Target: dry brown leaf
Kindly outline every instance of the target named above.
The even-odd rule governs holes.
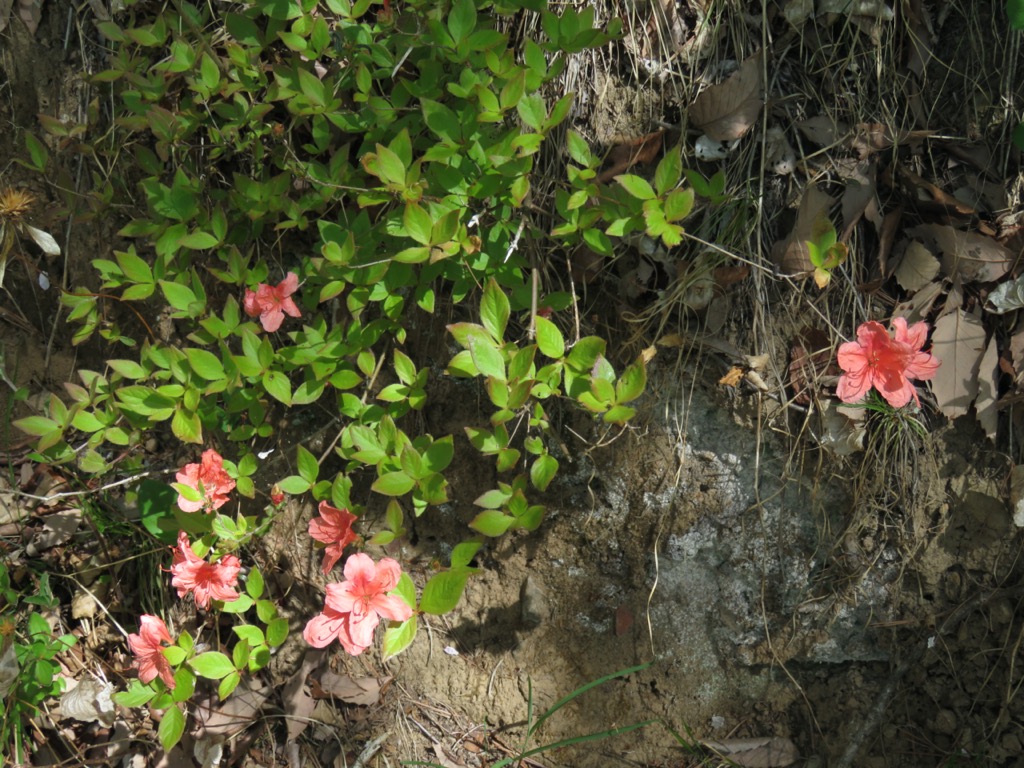
[[[956,311],[963,306],[964,302],[963,282],[958,274],[951,281],[947,295],[942,307],[939,311],[937,317],[941,317]]]
[[[848,456],[864,449],[864,441],[866,436],[865,419],[865,412],[863,408],[850,408],[837,404],[834,400],[828,399],[823,402],[818,413],[818,430],[812,434],[820,446],[840,456]]]
[[[734,73],[721,83],[709,87],[699,94],[690,109],[689,115],[692,124],[716,141],[733,141],[745,135],[757,119],[763,103],[762,63],[760,51],[747,58]]]
[[[38,28],[41,18],[42,0],[18,0],[17,4],[18,10],[18,16],[22,19],[31,36],[34,36]]]
[[[937,224],[923,224],[907,230],[907,235],[920,240],[941,257],[943,271],[950,277],[957,275],[965,282],[989,282],[997,280],[1008,272],[1014,260],[1011,252],[992,238],[978,233],[959,230],[949,226]]]
[[[1016,373],[1019,376],[1024,370],[1024,314],[1019,319],[1009,343],[1009,348]]]
[[[1010,499],[1013,515],[1014,524],[1019,528],[1024,528],[1024,465],[1016,465],[1011,469],[1010,478]]]
[[[820,115],[797,122],[796,126],[806,138],[812,142],[821,146],[832,146],[838,144],[849,131],[849,126],[841,121],[836,121],[826,115]]]
[[[736,388],[743,378],[744,374],[744,369],[738,366],[734,366],[718,381],[718,385]]]
[[[839,171],[847,182],[841,201],[841,207],[844,227],[839,239],[844,242],[848,241],[853,229],[863,215],[874,225],[877,234],[881,231],[883,220],[878,208],[876,197],[876,165],[874,161],[862,161],[852,168]]]
[[[624,140],[617,144],[610,150],[607,160],[609,167],[600,174],[597,179],[598,183],[608,183],[620,174],[637,164],[647,165],[653,162],[657,157],[661,149],[665,129],[660,129],[637,139]]]
[[[827,217],[830,208],[835,201],[832,197],[823,192],[811,182],[805,189],[792,231],[787,238],[776,243],[772,250],[773,261],[787,274],[796,274],[809,271],[813,268],[806,242],[814,238],[813,231],[814,225],[823,216]]]
[[[809,326],[800,331],[790,348],[789,383],[794,395],[794,403],[808,405],[819,388],[822,377],[837,376],[840,372],[834,361],[831,342],[827,334],[820,329]]]
[[[978,393],[975,405],[977,418],[981,426],[990,440],[994,441],[996,437],[998,421],[998,384],[1001,373],[999,363],[999,355],[994,334],[988,344],[979,366],[978,373]]]
[[[895,278],[901,287],[910,292],[916,292],[933,281],[939,272],[940,266],[939,262],[926,246],[914,240],[908,243],[902,257],[894,271]]]
[[[227,700],[221,702],[211,690],[209,696],[200,697],[194,709],[196,720],[195,736],[199,740],[210,738],[223,740],[231,738],[251,726],[256,722],[271,689],[254,678],[244,676],[240,684]]]
[[[310,695],[306,681],[308,677],[326,657],[326,651],[314,649],[308,649],[298,670],[288,679],[281,691],[281,702],[284,710],[288,743],[294,743],[307,727],[317,702]]]
[[[977,211],[970,205],[964,203],[937,186],[903,167],[899,166],[897,170],[900,177],[909,188],[916,207],[925,210],[934,215],[943,215],[958,219],[970,219],[977,215]]]
[[[899,304],[894,308],[893,317],[903,317],[910,324],[920,321],[930,314],[932,307],[943,290],[943,284],[937,281],[930,284],[918,291],[906,301]]]
[[[781,737],[763,737],[765,738],[731,739],[720,741],[702,741],[704,746],[729,759],[730,763],[747,768],[784,768],[799,760],[799,754],[795,745],[790,739]]]
[[[985,331],[978,317],[959,309],[940,318],[936,321],[932,339],[932,354],[942,363],[931,384],[939,408],[948,418],[955,418],[967,413],[979,390],[978,374],[982,356],[985,350]]]
[[[327,697],[333,697],[357,706],[372,706],[380,700],[382,688],[393,678],[389,677],[380,678],[372,677],[354,677],[347,675],[340,675],[331,671],[326,671],[320,676],[319,683],[322,692],[314,692],[314,698]]]
[[[888,259],[903,213],[903,206],[898,206],[886,214],[882,222],[879,233],[879,266],[882,276],[887,278],[891,273]]]
[[[913,131],[901,130],[894,130],[890,127],[880,123],[859,123],[855,128],[854,135],[848,140],[848,146],[857,151],[863,159],[874,153],[888,149],[895,145],[918,141],[932,135],[936,131],[926,130],[917,130]]]

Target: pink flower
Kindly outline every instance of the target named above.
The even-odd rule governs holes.
[[[243,304],[244,311],[251,317],[259,317],[265,331],[272,332],[279,330],[286,313],[292,317],[300,317],[301,313],[291,296],[298,289],[298,277],[294,272],[288,272],[284,280],[275,287],[262,283],[258,284],[256,291],[246,289]]]
[[[162,650],[162,642],[171,643],[172,641],[164,621],[157,617],[143,614],[140,618],[140,634],[129,634],[128,643],[135,657],[132,665],[138,669],[140,681],[146,685],[158,677],[172,690],[175,686],[172,668]]]
[[[895,333],[893,338],[880,323],[873,321],[865,322],[857,329],[857,341],[842,344],[838,350],[838,362],[844,373],[838,381],[837,395],[842,402],[852,403],[861,400],[874,386],[889,404],[896,408],[906,405],[912,397],[919,406],[918,394],[910,379],[927,380],[934,378],[940,364],[930,353],[920,351],[927,339],[928,327],[925,322],[919,322],[908,328],[906,319],[899,317],[892,320]]]
[[[358,655],[372,643],[374,631],[381,617],[396,621],[404,621],[412,616],[412,609],[400,596],[386,594],[397,586],[401,571],[399,564],[390,558],[384,558],[376,565],[367,554],[357,553],[348,558],[344,566],[345,582],[328,584],[324,611],[309,621],[302,635],[309,645],[319,648],[327,647],[336,637],[349,654]]]
[[[190,546],[189,537],[184,531],[180,531],[171,569],[173,575],[172,586],[177,587],[179,599],[191,592],[197,605],[207,609],[211,599],[231,602],[239,598],[239,593],[233,587],[237,586],[237,579],[240,568],[240,562],[236,556],[229,554],[223,555],[217,563],[210,564],[195,554]]]
[[[223,468],[223,459],[213,448],[202,453],[201,462],[188,464],[176,475],[177,482],[198,491],[203,498],[197,502],[189,500],[179,493],[178,505],[184,512],[193,512],[205,509],[216,510],[229,501],[228,493],[234,489],[236,484]]]
[[[322,565],[323,574],[328,574],[341,557],[345,547],[355,541],[357,537],[351,527],[358,518],[346,509],[338,509],[331,506],[325,501],[320,501],[319,510],[320,517],[314,518],[310,521],[308,530],[311,537],[316,540],[327,544]]]

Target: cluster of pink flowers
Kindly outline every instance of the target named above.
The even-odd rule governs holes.
[[[135,657],[133,665],[138,670],[141,683],[148,684],[158,677],[171,689],[176,686],[170,664],[164,655],[162,643],[170,644],[172,640],[164,621],[157,617],[143,614],[140,618],[140,633],[128,635],[128,643]]]
[[[836,393],[840,400],[847,403],[858,402],[874,387],[893,408],[903,407],[912,399],[919,405],[918,394],[911,380],[927,381],[933,378],[941,363],[930,353],[922,351],[928,337],[928,325],[923,321],[908,327],[906,319],[898,317],[892,321],[894,332],[893,337],[879,322],[869,321],[859,325],[856,341],[844,343],[839,347],[837,357],[840,368],[844,371],[839,380]]]
[[[327,584],[324,610],[308,622],[302,635],[311,647],[324,648],[336,638],[350,655],[359,655],[372,643],[374,631],[382,618],[403,622],[411,617],[412,609],[400,596],[387,594],[396,588],[402,570],[394,559],[383,558],[376,565],[367,554],[358,553],[349,557],[344,566],[345,582]]]
[[[396,587],[401,576],[401,568],[395,560],[386,557],[375,563],[367,554],[357,553],[348,558],[344,567],[345,582],[328,584],[324,610],[308,622],[302,635],[312,647],[323,648],[336,639],[349,654],[359,655],[371,645],[374,632],[382,618],[402,622],[412,617],[413,609],[399,596],[390,594]],[[195,554],[187,532],[179,531],[171,568],[172,582],[180,599],[191,593],[197,606],[208,609],[212,600],[231,602],[239,598],[237,587],[241,563],[234,554],[225,554],[213,563]],[[178,504],[185,512],[212,511],[224,505],[236,484],[224,469],[222,458],[214,449],[203,452],[201,462],[187,465],[176,476],[179,483],[199,492],[203,501],[190,501],[179,494]],[[173,671],[163,651],[163,644],[172,642],[167,626],[159,617],[144,615],[140,618],[140,632],[128,637],[140,681],[148,684],[158,677],[170,688],[174,687]],[[310,521],[308,531],[313,539],[325,545],[322,572],[328,574],[344,555],[344,549],[359,539],[352,528],[358,518],[348,510],[336,508],[323,500],[319,505],[319,515]],[[283,502],[283,494],[276,490],[275,506]]]
[[[289,271],[283,281],[276,286],[260,283],[255,291],[247,288],[243,301],[244,312],[251,317],[258,317],[265,331],[274,332],[280,328],[285,314],[296,318],[302,315],[291,296],[299,287],[297,274]]]
[[[314,540],[326,544],[322,566],[323,574],[328,574],[341,557],[345,547],[354,542],[358,538],[351,526],[358,518],[346,509],[339,509],[331,506],[325,501],[321,501],[319,505],[319,517],[314,518],[310,521],[308,529],[309,534]]]
[[[240,567],[240,560],[232,554],[224,554],[216,563],[209,563],[195,554],[190,545],[189,537],[184,531],[180,531],[171,569],[173,586],[177,588],[179,599],[191,592],[197,605],[205,609],[209,607],[211,599],[227,602],[234,602],[240,595],[236,589]]]
[[[178,505],[184,512],[194,512],[202,510],[212,511],[218,509],[228,502],[228,494],[236,487],[236,483],[224,469],[223,459],[216,450],[210,449],[203,452],[200,463],[189,463],[175,475],[178,483],[198,492],[201,497],[199,501],[191,501],[179,492]]]

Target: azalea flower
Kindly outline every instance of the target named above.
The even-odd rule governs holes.
[[[309,534],[313,539],[327,544],[322,565],[323,574],[328,574],[341,557],[345,547],[355,541],[357,537],[352,529],[352,525],[358,518],[346,509],[338,509],[329,505],[326,501],[321,501],[319,505],[319,512],[320,516],[311,520],[308,527]]]
[[[207,609],[211,599],[232,602],[240,596],[236,589],[240,566],[240,562],[236,556],[229,554],[223,555],[218,562],[212,564],[197,556],[191,548],[187,532],[179,531],[178,544],[174,552],[173,564],[170,570],[173,575],[172,586],[177,587],[179,599],[191,592],[197,605]]]
[[[265,331],[272,332],[279,330],[286,313],[292,317],[300,317],[301,313],[291,296],[298,289],[298,276],[294,273],[289,271],[283,281],[276,286],[260,283],[255,291],[247,288],[243,300],[244,311],[251,317],[258,317]]]
[[[191,501],[179,493],[178,505],[184,512],[195,512],[205,509],[216,510],[229,501],[228,494],[235,488],[236,484],[223,468],[223,459],[215,449],[209,449],[202,454],[200,463],[187,464],[176,476],[177,481],[183,485],[198,491],[202,497],[200,501]]]
[[[162,641],[170,644],[172,640],[163,619],[150,615],[141,615],[140,620],[140,634],[129,634],[128,643],[135,657],[132,665],[138,669],[139,680],[146,685],[158,677],[172,690],[175,686],[175,682],[170,664],[162,651]]]
[[[327,647],[336,637],[350,655],[359,655],[372,643],[374,631],[381,617],[396,621],[404,621],[411,617],[412,609],[400,596],[387,594],[397,585],[401,572],[399,564],[391,558],[383,558],[376,565],[367,554],[357,553],[348,558],[344,566],[345,582],[328,584],[324,611],[309,621],[302,634],[308,645],[318,648]]]
[[[844,373],[838,381],[837,395],[842,402],[852,403],[861,400],[872,387],[876,388],[885,400],[894,408],[904,407],[912,397],[919,406],[918,394],[911,380],[929,380],[934,377],[940,364],[930,353],[921,351],[927,339],[928,327],[924,321],[909,327],[905,319],[898,316],[892,323],[895,333],[892,338],[881,323],[870,321],[861,324],[857,331],[857,341],[842,344],[838,350],[838,362]]]

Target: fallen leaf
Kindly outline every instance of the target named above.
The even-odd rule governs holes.
[[[7,695],[17,681],[20,673],[20,669],[14,647],[13,642],[8,642],[2,653],[0,653],[0,699],[6,700]],[[13,640],[10,636],[8,639]]]
[[[886,278],[891,274],[888,259],[902,216],[903,210],[902,206],[898,206],[887,213],[883,219],[879,232],[879,251],[878,255],[880,272]]]
[[[1013,514],[1013,521],[1018,528],[1024,528],[1024,465],[1016,465],[1011,469],[1010,476],[1010,498]]]
[[[828,147],[838,144],[849,133],[849,126],[841,121],[837,121],[826,115],[820,115],[797,122],[795,125],[808,140],[823,147]]]
[[[873,160],[860,162],[850,168],[839,171],[847,182],[841,200],[841,207],[843,222],[843,230],[838,239],[844,242],[848,241],[854,228],[862,217],[866,217],[875,228],[876,234],[881,231],[883,220],[877,205],[876,164]]]
[[[372,706],[380,700],[382,687],[393,679],[389,677],[378,678],[374,677],[354,677],[347,675],[341,675],[327,670],[320,677],[319,682],[323,695],[340,699],[347,703],[358,706]],[[315,692],[313,698],[319,698]]]
[[[978,213],[973,206],[966,204],[933,183],[928,181],[902,166],[897,166],[897,173],[907,187],[917,209],[926,211],[934,216],[939,215],[965,220],[974,218]]]
[[[799,760],[799,754],[795,745],[790,739],[781,737],[765,737],[746,739],[730,739],[722,741],[702,741],[703,746],[727,758],[732,764],[746,768],[784,768]]]
[[[709,87],[699,94],[690,109],[689,115],[692,124],[716,141],[730,141],[738,139],[745,135],[756,121],[763,103],[762,90],[762,57],[760,52],[747,58],[734,73],[721,83]]]
[[[1024,274],[1015,280],[1002,283],[991,292],[987,299],[986,309],[990,312],[997,314],[1002,314],[1019,309],[1024,308]]]
[[[242,677],[241,683],[225,701],[220,701],[213,690],[207,695],[199,698],[194,709],[196,719],[195,738],[199,740],[210,738],[217,740],[229,739],[253,725],[257,720],[271,689],[254,678]]]
[[[985,331],[980,321],[976,316],[959,309],[941,317],[936,321],[932,339],[932,353],[941,363],[932,384],[938,407],[948,418],[955,418],[967,413],[979,390],[978,373],[982,356],[985,350]]]
[[[777,242],[772,249],[773,260],[786,274],[798,274],[812,270],[814,266],[810,259],[807,241],[814,239],[814,226],[823,217],[827,217],[830,208],[835,201],[832,197],[817,188],[814,184],[810,183],[805,189],[793,228],[788,237]]]
[[[308,648],[299,669],[286,682],[281,693],[287,731],[287,743],[294,743],[305,730],[317,703],[310,694],[306,682],[307,678],[320,664],[326,656],[326,651]]]
[[[995,441],[998,423],[998,383],[1000,378],[999,355],[994,334],[989,342],[980,362],[978,372],[978,393],[975,406],[978,421],[989,439]]]
[[[82,511],[78,509],[68,509],[48,515],[44,519],[44,526],[25,547],[26,553],[31,557],[36,557],[41,553],[67,541],[75,534],[82,522]]]
[[[613,147],[609,153],[607,160],[609,167],[600,174],[597,179],[598,183],[608,183],[615,177],[637,164],[647,165],[653,162],[657,157],[661,149],[665,129],[660,129],[637,139],[621,141]]]
[[[31,36],[34,36],[38,28],[41,17],[42,0],[18,0],[18,14],[26,26]]]
[[[895,277],[900,286],[910,292],[915,292],[932,282],[939,273],[940,263],[926,246],[913,239],[907,244],[904,252],[894,272]]]
[[[745,372],[744,369],[738,366],[734,366],[718,381],[718,385],[736,388],[743,377]]]
[[[890,149],[891,147],[909,142],[916,142],[933,135],[936,131],[926,130],[894,130],[889,126],[879,123],[860,123],[855,126],[854,134],[847,142],[847,146],[857,151],[863,159],[874,153]]]
[[[812,434],[820,446],[839,456],[848,456],[863,449],[866,432],[864,417],[865,412],[863,408],[849,408],[837,405],[835,401],[830,399],[824,401],[818,413],[818,430],[812,430]]]
[[[827,334],[818,328],[806,327],[797,336],[791,346],[789,372],[789,383],[794,395],[794,402],[801,405],[808,405],[820,388],[819,380],[825,376],[837,376],[840,372],[834,361],[831,343]]]
[[[113,687],[112,683],[104,683],[91,678],[86,678],[77,683],[75,687],[62,694],[60,701],[60,711],[62,716],[85,722],[96,722],[108,727],[113,725],[115,718],[115,707],[112,699]]]
[[[992,238],[976,233],[959,230],[947,225],[935,224],[923,224],[907,230],[907,235],[920,240],[941,257],[943,271],[949,276],[959,275],[964,282],[991,282],[1003,277],[1009,270],[1014,260],[1012,253]]]

